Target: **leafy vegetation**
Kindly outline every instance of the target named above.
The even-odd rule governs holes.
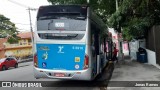
[[[90,4],[89,2],[90,7],[92,7],[92,10],[97,13],[97,15],[101,17],[103,21],[107,23],[107,18],[109,18],[111,14],[115,12],[116,11],[115,0],[90,0]],[[63,4],[82,4],[86,5],[87,4],[87,0],[47,0],[50,2],[54,5]]]
[[[0,38],[4,38],[8,37],[8,42],[10,43],[14,43],[18,42],[18,38],[17,35],[18,31],[16,29],[15,24],[10,21],[9,19],[2,15],[0,15]]]
[[[146,30],[150,29],[153,25],[159,25],[160,23],[160,1],[158,0],[121,0],[121,2],[119,2],[119,9],[114,13],[112,15],[109,19],[109,23],[112,28],[113,26],[116,30],[120,31],[120,28],[118,27],[122,27],[123,29],[123,38],[128,39],[126,40],[131,40],[133,38],[145,36]]]
[[[117,0],[118,2],[118,10],[116,10],[116,0],[90,0],[90,4],[89,4],[92,8],[102,19],[108,25],[113,28],[119,32],[121,32],[121,28],[122,28],[123,38],[127,40],[132,40],[130,39],[138,37],[142,36],[145,36],[146,30],[150,29],[153,25],[159,25],[160,23],[160,0]],[[86,1],[88,0],[47,0],[50,2],[54,5],[57,4],[86,4]]]

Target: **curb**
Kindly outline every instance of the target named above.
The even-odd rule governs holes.
[[[26,62],[33,61],[33,58],[27,58],[29,59],[18,60],[18,63],[22,63]]]

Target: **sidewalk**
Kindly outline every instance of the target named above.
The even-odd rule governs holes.
[[[33,61],[33,58],[26,58],[28,59],[24,59],[18,60],[18,63],[21,63]]]
[[[27,61],[29,62],[20,63],[19,62],[18,67],[23,67],[33,65],[33,62],[31,61]]]
[[[29,58],[27,59],[18,60],[18,67],[23,67],[28,66],[33,64],[32,60],[33,62],[33,58]]]
[[[123,86],[119,87],[114,87],[113,83],[112,82],[112,86],[109,82],[107,90],[160,90],[160,74],[160,69],[159,69],[152,65],[141,63],[137,62],[136,60],[132,60],[129,58],[125,58],[125,60],[122,60],[115,64],[115,67],[111,77],[110,82],[115,81],[119,83],[125,83],[122,81],[127,81],[125,82],[126,84],[131,82],[132,84],[134,80],[135,81],[134,83],[136,84],[135,82],[137,81],[142,81],[143,84],[143,81],[159,81],[159,82],[157,82],[159,86],[159,87],[121,87]]]

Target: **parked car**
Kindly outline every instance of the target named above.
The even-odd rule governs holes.
[[[12,57],[6,57],[8,58],[4,58],[0,59],[0,70],[4,71],[5,70],[6,70],[11,67],[19,68],[18,67],[18,63],[16,58]]]

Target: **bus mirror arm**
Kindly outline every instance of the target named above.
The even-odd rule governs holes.
[[[50,30],[50,24],[54,22],[53,21],[52,19],[48,24],[48,30]]]

